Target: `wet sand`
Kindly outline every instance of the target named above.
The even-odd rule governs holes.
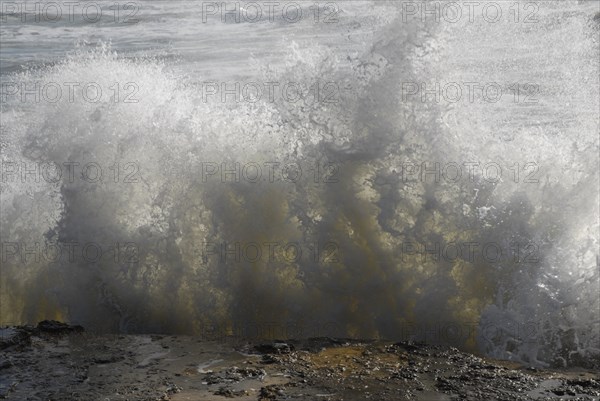
[[[0,399],[15,400],[99,400],[103,401],[130,400],[279,400],[422,400],[427,401],[474,400],[600,400],[600,375],[598,371],[575,369],[561,371],[535,369],[508,362],[481,358],[450,348],[404,342],[398,343],[322,338],[253,344],[231,338],[209,341],[188,336],[150,335],[97,335],[86,333],[82,328],[51,323],[40,327],[2,328],[0,347]]]

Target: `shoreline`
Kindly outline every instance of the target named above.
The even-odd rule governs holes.
[[[591,370],[575,368],[561,369],[538,369],[511,362],[480,357],[449,347],[415,343],[341,339],[325,337],[260,343],[239,341],[208,341],[191,336],[173,335],[100,335],[88,333],[80,326],[71,326],[57,322],[45,321],[36,326],[19,326],[3,329],[0,341],[0,399],[12,400],[95,401],[138,400],[142,401],[167,400],[315,400],[333,401],[344,400],[415,400],[419,401],[488,400],[600,400],[600,373]]]

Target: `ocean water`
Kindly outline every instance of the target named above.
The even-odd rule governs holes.
[[[0,322],[19,325],[50,317],[79,323],[94,331],[184,333],[213,338],[236,336],[262,338],[329,336],[417,340],[450,344],[485,355],[543,366],[594,365],[600,357],[599,194],[599,3],[593,1],[487,2],[470,9],[469,3],[368,1],[310,2],[262,2],[138,1],[81,3],[3,2],[0,28],[2,189],[0,193],[2,250]]]

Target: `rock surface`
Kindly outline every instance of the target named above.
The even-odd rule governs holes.
[[[597,372],[582,370],[541,370],[503,361],[492,360],[461,352],[457,349],[406,342],[395,343],[344,339],[319,338],[250,344],[232,338],[210,341],[184,336],[134,335],[93,335],[76,326],[70,326],[55,322],[44,322],[38,326],[3,328],[0,355],[0,399],[15,400],[91,401],[138,400],[289,400],[411,400],[438,401],[471,400],[475,401],[568,400],[591,401],[600,399],[600,376]]]

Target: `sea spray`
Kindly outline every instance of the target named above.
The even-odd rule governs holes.
[[[577,115],[583,128],[575,138],[518,123],[519,137],[491,131],[494,127],[466,125],[461,119],[475,111],[485,123],[494,107],[480,103],[455,105],[426,101],[414,89],[453,66],[440,44],[446,37],[438,26],[413,29],[398,16],[370,46],[344,58],[328,47],[289,45],[289,56],[279,65],[260,68],[263,82],[336,83],[326,100],[310,92],[247,103],[203,96],[187,76],[176,74],[165,61],[153,57],[125,58],[106,45],[79,48],[63,61],[12,76],[10,80],[27,85],[72,82],[96,84],[52,102],[22,103],[17,97],[3,105],[3,172],[2,213],[2,322],[23,323],[52,317],[70,320],[100,332],[155,332],[268,337],[329,335],[365,338],[414,339],[452,344],[468,350],[534,364],[588,364],[598,356],[598,195],[597,124],[585,110]],[[540,107],[553,110],[552,96],[542,91]],[[505,97],[501,105],[518,113],[521,109]],[[591,51],[599,45],[591,40],[584,45]],[[583,37],[581,26],[567,27]]]

